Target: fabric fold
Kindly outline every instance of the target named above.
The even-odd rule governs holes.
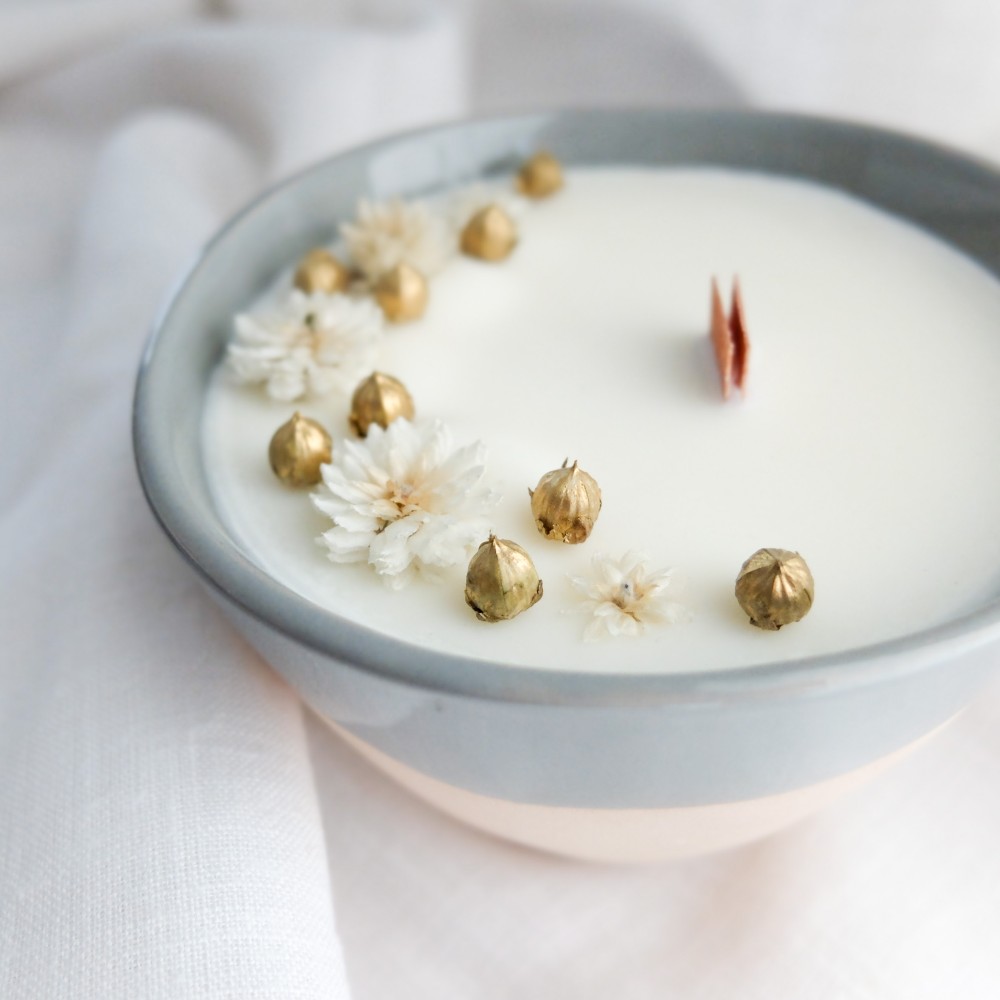
[[[412,89],[386,95],[383,82],[399,51],[416,44],[437,66],[429,107],[443,106],[433,87],[458,79],[448,65],[451,30],[379,35],[290,29],[277,44],[272,29],[256,26],[169,33],[80,61],[10,96],[0,112],[0,158],[4,162],[2,231],[4,336],[14,360],[0,371],[0,396],[9,438],[0,493],[4,591],[0,611],[0,994],[7,998],[297,997],[324,1000],[349,996],[330,890],[322,824],[298,700],[229,629],[156,527],[135,478],[129,435],[132,383],[145,333],[173,279],[220,224],[269,180],[333,149],[420,119],[425,104]],[[288,69],[312,65],[308,82]]]

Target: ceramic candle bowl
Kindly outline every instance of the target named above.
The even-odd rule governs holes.
[[[333,221],[351,217],[358,197],[416,196],[514,169],[525,156],[541,148],[556,149],[568,165],[716,165],[809,179],[851,194],[926,228],[992,272],[1000,274],[1000,176],[985,166],[921,142],[866,128],[789,116],[651,111],[562,112],[444,126],[387,140],[324,162],[262,196],[222,230],[196,261],[158,319],[138,377],[133,432],[140,476],[155,515],[235,625],[316,712],[371,761],[422,797],[474,826],[534,847],[594,860],[654,860],[710,851],[759,837],[809,813],[838,793],[881,769],[957,714],[997,664],[1000,609],[996,596],[951,621],[892,641],[808,659],[725,670],[630,674],[626,644],[620,673],[595,674],[573,670],[571,648],[561,670],[532,669],[450,655],[391,638],[314,605],[263,572],[222,521],[211,500],[199,439],[205,389],[229,334],[232,316],[303,252],[330,237]]]

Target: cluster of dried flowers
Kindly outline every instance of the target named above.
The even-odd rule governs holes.
[[[349,422],[359,437],[333,444],[322,426],[297,413],[273,435],[269,459],[277,476],[292,486],[317,486],[311,501],[333,524],[320,538],[335,563],[367,563],[392,589],[468,560],[466,600],[481,620],[509,620],[535,604],[544,591],[530,555],[519,544],[492,534],[488,515],[500,498],[486,483],[486,454],[480,442],[456,448],[449,429],[439,421],[416,422],[413,400],[400,380],[373,370],[385,322],[404,322],[421,316],[428,301],[428,282],[457,251],[491,262],[505,259],[516,246],[524,198],[482,186],[461,191],[440,211],[420,201],[360,202],[356,219],[340,227],[343,260],[326,248],[313,249],[299,262],[286,300],[266,313],[237,315],[226,365],[239,383],[261,385],[272,399],[286,401],[354,389]],[[671,571],[647,572],[645,559],[631,552],[619,561],[600,554],[593,559],[591,576],[570,580],[582,600],[579,608],[590,617],[585,638],[640,634],[646,624],[680,621],[689,616],[671,596]],[[574,461],[543,475],[531,495],[532,516],[542,537],[575,545],[589,539],[602,505],[599,484]],[[562,168],[552,155],[541,153],[524,163],[515,185],[520,196],[544,198],[562,187]]]
[[[515,247],[518,236],[516,218],[521,214],[520,199],[504,191],[478,186],[461,192],[440,210],[423,201],[407,201],[397,198],[381,203],[361,200],[355,219],[340,226],[343,260],[325,247],[314,248],[299,262],[289,294],[280,306],[260,314],[238,314],[226,361],[237,380],[245,384],[261,384],[272,398],[282,401],[325,395],[333,389],[349,390],[361,376],[372,370],[385,322],[398,323],[418,319],[427,308],[429,279],[440,272],[457,251],[489,261],[503,260]]]

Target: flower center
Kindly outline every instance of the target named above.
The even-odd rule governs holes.
[[[315,314],[310,312],[304,318],[303,323],[296,332],[294,346],[299,347],[306,347],[311,353],[315,354],[319,348],[320,338],[320,333],[316,326],[316,318]]]
[[[635,587],[630,580],[624,580],[619,586],[617,594],[612,598],[612,602],[624,613],[638,620],[633,607],[636,597]]]
[[[385,493],[386,499],[396,506],[398,513],[397,517],[403,517],[420,508],[420,501],[415,484],[406,482],[398,483],[391,479],[386,482]]]

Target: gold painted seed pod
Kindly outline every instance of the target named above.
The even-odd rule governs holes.
[[[375,372],[360,383],[353,394],[349,422],[354,431],[362,437],[366,435],[370,426],[375,423],[385,429],[393,420],[402,417],[412,421],[415,411],[413,399],[403,383],[391,376],[380,372]]]
[[[331,461],[332,453],[332,440],[329,434],[319,423],[296,412],[287,422],[280,426],[271,438],[268,455],[271,467],[277,477],[289,486],[298,487],[314,485],[321,480],[320,466]]]
[[[548,152],[539,152],[527,160],[522,166],[517,176],[516,185],[518,191],[530,198],[542,198],[550,196],[562,188],[564,181],[562,167],[558,159]]]
[[[538,602],[543,595],[543,586],[530,555],[519,545],[510,540],[500,539],[491,534],[488,540],[481,544],[469,563],[466,580],[465,599],[480,620],[490,622],[512,619]]]
[[[596,480],[575,462],[569,467],[565,461],[561,467],[542,476],[534,491],[529,489],[532,513],[539,532],[549,539],[572,544],[582,543],[589,537],[600,512],[602,504],[601,492]]]
[[[317,247],[305,254],[297,266],[294,277],[294,287],[308,294],[317,292],[331,294],[346,291],[351,279],[349,269],[325,248]]]
[[[385,273],[376,281],[373,291],[374,297],[388,320],[395,323],[411,321],[423,316],[428,300],[428,286],[425,277],[417,270],[404,262],[397,265]]]
[[[751,624],[765,630],[779,630],[782,626],[801,620],[812,607],[814,595],[814,581],[806,561],[796,552],[773,548],[765,548],[757,551],[744,562],[736,579],[735,594],[741,608],[748,614]]]
[[[461,234],[460,244],[462,252],[467,255],[490,261],[499,261],[504,259],[512,252],[518,241],[517,227],[509,215],[498,205],[492,204],[475,213],[466,224]]]

